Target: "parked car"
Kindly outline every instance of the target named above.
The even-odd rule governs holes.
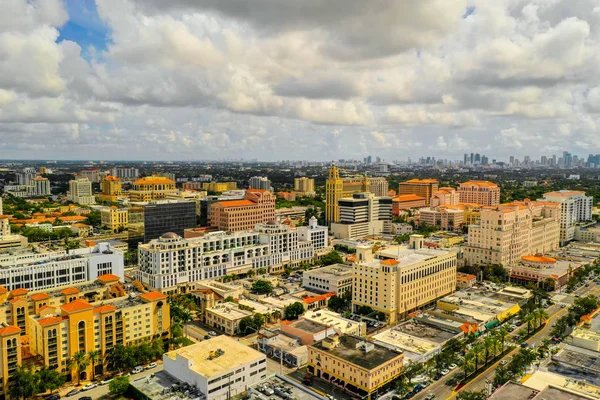
[[[71,397],[76,395],[80,393],[81,391],[78,389],[74,389],[70,391],[66,394],[66,397]]]
[[[561,304],[560,309],[561,307],[561,309],[566,307],[566,304]]]
[[[450,364],[448,367],[449,370],[453,370],[457,368],[457,365],[453,363],[454,364]]]
[[[506,360],[501,360],[500,365],[504,366],[505,365],[509,362]]]
[[[144,370],[142,366],[136,366],[132,371],[131,373],[134,374],[140,373]]]
[[[523,348],[527,348],[528,347],[528,343],[524,342],[522,342],[520,346]]]
[[[61,398],[59,394],[55,393],[56,394],[52,394],[45,399],[47,400],[59,400]]]
[[[110,383],[113,379],[114,378],[107,378],[109,379],[102,380],[100,383],[100,385],[105,385]]]
[[[441,375],[444,376],[448,374],[449,372],[449,370],[447,369],[445,369],[441,371]]]
[[[209,330],[208,335],[213,336],[217,336],[217,333],[214,331],[210,331]]]
[[[436,395],[433,393],[429,393],[425,398],[425,400],[432,400],[436,398]]]
[[[97,387],[98,385],[97,383],[91,382],[83,386],[82,390],[84,391],[93,389]]]
[[[155,362],[154,362],[150,363],[150,364],[146,366],[146,369],[151,369],[157,367],[157,363]]]

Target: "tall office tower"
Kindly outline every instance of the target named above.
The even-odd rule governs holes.
[[[210,225],[216,227],[220,230],[230,232],[250,230],[254,228],[257,224],[270,222],[275,220],[275,195],[268,191],[260,189],[248,189],[243,200],[221,201],[211,204],[210,217]]]
[[[249,188],[251,189],[255,189],[266,190],[272,192],[273,192],[273,188],[272,188],[270,180],[266,177],[254,176],[249,179]]]
[[[425,198],[426,205],[429,205],[431,200],[432,194],[439,190],[439,181],[435,179],[413,179],[400,183],[399,186],[398,195],[404,195],[413,194]]]
[[[48,179],[37,175],[34,179],[30,179],[29,184],[32,188],[32,196],[47,196],[51,194],[50,183]]]
[[[159,238],[165,233],[172,232],[180,236],[184,236],[184,230],[190,228],[196,227],[196,202],[163,200],[154,202],[144,206],[144,242]]]
[[[326,181],[326,221],[328,224],[338,222],[340,217],[339,210],[338,201],[343,197],[344,183],[340,176],[338,168],[333,164],[330,169],[328,178]]]
[[[389,197],[377,197],[372,193],[356,193],[350,198],[343,198],[338,201],[340,216],[339,223],[331,223],[331,232],[337,238],[360,238],[372,234],[378,235],[378,234],[391,232],[392,210],[392,199]]]
[[[563,159],[564,167],[569,168],[571,168],[573,163],[573,158],[571,154],[571,153],[564,151],[563,154]]]
[[[306,177],[294,178],[294,191],[298,193],[303,196],[313,196],[315,193],[314,183],[314,179],[308,178]]]
[[[101,192],[98,196],[98,198],[104,201],[115,202],[119,199],[117,198],[122,195],[122,189],[121,180],[114,176],[110,175],[102,179],[101,186]]]
[[[376,159],[376,163],[380,163],[381,161],[381,157],[377,156]]]
[[[555,192],[549,192],[544,194],[543,200],[553,202],[560,204],[560,243],[564,244],[574,239],[575,233],[575,225],[579,222],[592,221],[592,216],[593,196],[585,196],[585,192],[581,191],[560,190]]]
[[[481,158],[481,164],[484,165],[488,165],[489,160],[487,156],[483,155]]]
[[[176,186],[174,181],[165,177],[153,176],[147,176],[133,182],[133,188],[129,192],[130,200],[134,202],[148,202],[148,201],[165,199],[170,194],[174,193],[176,190]]]
[[[531,159],[530,156],[525,156],[524,159],[524,161],[523,161],[525,165],[529,165],[531,163]]]
[[[509,164],[511,165],[515,165],[514,164],[515,159],[514,156],[510,156],[509,160]]]
[[[481,157],[479,153],[476,153],[475,156],[475,163],[480,163],[481,161]]]
[[[482,265],[497,264],[507,267],[517,264],[523,256],[555,250],[559,247],[559,214],[556,205],[537,202],[516,202],[509,204],[504,204],[494,208],[482,208],[480,212],[480,223],[469,225],[468,242],[463,248],[464,259],[467,265]]]
[[[552,165],[556,166],[557,164],[557,157],[558,156],[554,155],[552,157]]]
[[[464,157],[463,161],[464,165],[467,165],[469,162],[469,155],[466,153],[464,153]]]
[[[370,184],[370,192],[377,196],[381,197],[382,196],[388,196],[389,188],[389,184],[386,178],[382,177],[379,177],[375,178],[369,178]]]
[[[112,175],[122,180],[135,180],[139,177],[139,172],[137,168],[129,167],[130,168],[122,167],[116,167],[112,169]]]
[[[367,164],[371,164],[372,162],[372,156],[370,155],[368,156],[367,157]]]
[[[500,198],[500,188],[494,183],[487,181],[470,181],[461,183],[458,189],[460,201],[462,203],[472,203],[495,207],[499,204]]]
[[[474,164],[475,159],[474,157],[474,153],[470,153],[470,164]]]
[[[541,159],[541,163],[542,165],[546,165],[548,164],[548,160],[547,156],[542,156]]]
[[[95,199],[92,192],[92,184],[87,178],[78,179],[69,181],[69,194],[68,199],[73,202],[78,204],[87,205],[95,204]]]

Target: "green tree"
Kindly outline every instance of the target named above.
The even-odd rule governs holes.
[[[479,365],[482,357],[485,351],[485,346],[481,343],[476,343],[473,347],[471,351],[473,355],[475,364],[475,371],[476,373],[479,369]]]
[[[66,377],[58,372],[57,370],[46,367],[48,366],[43,366],[37,373],[38,383],[37,392],[44,392],[49,389],[52,392],[60,388],[66,381]]]
[[[343,260],[341,256],[337,251],[333,250],[332,251],[323,256],[319,261],[320,266],[321,265],[326,266],[339,263],[343,263]]]
[[[260,279],[252,283],[252,292],[258,294],[268,294],[272,293],[273,289],[272,283],[266,280],[260,280]]]
[[[96,210],[92,210],[87,214],[87,218],[85,223],[94,227],[99,227],[101,223],[101,215],[100,211]]]
[[[256,273],[256,271],[252,269],[251,269],[247,272],[247,276],[249,277],[253,277]]]
[[[12,384],[9,388],[9,393],[12,398],[21,399],[25,399],[30,398],[37,392],[36,378],[35,374],[31,370],[26,368],[23,366],[17,366],[17,368],[12,375]]]
[[[235,298],[234,300],[233,296],[227,296],[224,300],[224,302],[235,302]]]
[[[267,273],[267,269],[265,268],[258,268],[257,273],[260,275],[265,275]]]
[[[304,308],[303,304],[299,302],[295,302],[285,307],[284,311],[285,317],[288,320],[294,320],[304,313]]]
[[[100,351],[96,350],[92,350],[88,352],[87,357],[92,367],[92,381],[94,380],[95,376],[95,367],[101,360],[101,355]]]
[[[241,335],[245,335],[247,334],[254,329],[254,321],[252,316],[246,316],[239,321],[238,326],[238,331]]]
[[[73,357],[68,360],[68,364],[71,369],[75,369],[77,373],[77,385],[79,385],[81,372],[85,370],[89,364],[86,353],[83,351],[79,351],[73,355]]]
[[[342,298],[337,296],[338,295],[335,295],[330,298],[329,299],[328,304],[328,308],[334,311],[339,313],[345,310],[347,306],[347,305],[346,301]]]
[[[462,391],[458,393],[456,398],[459,400],[484,400],[488,397],[487,396],[484,390],[476,392],[466,391]]]
[[[129,386],[129,377],[124,376],[120,376],[115,378],[109,383],[109,391],[111,395],[116,396],[120,396],[124,394],[127,390]]]
[[[255,313],[253,317],[253,325],[255,329],[257,331],[263,327],[265,323],[265,318],[262,314],[258,313]]]

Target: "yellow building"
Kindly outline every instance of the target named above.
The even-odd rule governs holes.
[[[294,178],[294,190],[298,195],[303,196],[312,196],[315,194],[314,179],[308,178],[306,177]]]
[[[10,386],[10,378],[18,366],[22,364],[21,330],[21,329],[15,326],[9,325],[0,328],[0,339],[3,345],[0,348],[0,398],[7,398],[7,394]]]
[[[412,179],[407,181],[399,183],[399,188],[398,195],[406,195],[413,194],[422,197],[426,199],[426,205],[429,205],[432,197],[433,193],[438,191],[439,187],[439,182],[435,179]]]
[[[165,177],[153,176],[149,176],[136,180],[133,184],[133,189],[129,191],[129,197],[132,202],[145,202],[155,200],[165,199],[170,194],[174,193],[176,190],[176,186],[174,181]]]
[[[370,182],[369,178],[365,176],[361,178],[346,178],[342,179],[340,176],[339,169],[333,164],[329,171],[329,175],[325,185],[326,191],[326,221],[329,223],[337,223],[340,219],[340,209],[338,203],[339,200],[343,198],[350,197],[355,193],[364,192],[370,192]]]
[[[118,197],[122,195],[122,189],[121,180],[114,176],[107,176],[102,180],[101,185],[101,193],[97,195],[100,200],[111,202],[117,202]]]
[[[308,372],[329,382],[336,387],[363,398],[373,393],[402,374],[404,357],[402,353],[391,350],[379,344],[374,343],[355,336],[342,335],[344,336],[332,336],[308,346]]]
[[[102,209],[100,213],[101,215],[101,223],[102,227],[112,230],[114,233],[120,229],[128,229],[128,216],[129,214],[127,209],[120,209],[116,206],[112,206],[105,209]]]
[[[237,188],[237,183],[235,182],[218,182],[212,181],[214,182],[206,182],[202,183],[202,189],[207,191],[214,192],[222,192],[230,190],[236,190]]]

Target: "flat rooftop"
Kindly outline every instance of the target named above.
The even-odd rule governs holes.
[[[308,311],[303,314],[302,318],[332,327],[342,332],[345,332],[351,329],[353,330],[358,328],[360,325],[360,323],[343,317],[341,315],[328,310],[322,310],[312,311]]]
[[[249,388],[253,395],[261,400],[281,399],[278,395],[270,396],[266,395],[260,392],[261,387],[268,387],[273,389],[278,388],[288,392],[291,396],[291,398],[298,400],[326,400],[326,398],[313,391],[308,387],[297,384],[286,377],[280,377],[279,374],[264,380],[254,385]]]
[[[385,259],[394,259],[400,262],[399,266],[400,268],[412,265],[424,261],[448,254],[451,251],[436,249],[426,249],[426,248],[414,250],[404,246],[389,246],[375,252],[377,255]],[[365,264],[367,265],[375,267],[379,266],[380,259]]]
[[[405,334],[393,328],[373,336],[374,340],[388,346],[404,351],[408,351],[422,356],[430,353],[440,348],[440,345],[419,338],[414,336]]]
[[[540,400],[544,399],[548,400],[555,399],[561,400],[578,399],[596,399],[600,398],[600,387],[597,386],[583,380],[577,375],[568,374],[564,375],[553,372],[538,370],[528,379],[524,383],[524,385],[541,392],[533,400]]]
[[[316,349],[323,351],[348,362],[370,370],[377,368],[379,366],[400,356],[401,354],[391,350],[381,345],[375,344],[371,342],[366,342],[374,345],[374,347],[369,353],[357,348],[358,344],[366,340],[354,336],[344,335],[339,337],[339,345],[332,349],[328,349],[323,346],[323,340],[312,345]]]
[[[427,324],[413,319],[398,325],[393,328],[393,330],[398,331],[404,334],[427,340],[427,341],[441,345],[457,335],[455,333],[449,330],[445,330],[430,324]]]
[[[539,392],[539,391],[522,385],[517,383],[512,382],[508,382],[491,396],[490,399],[497,400],[526,400],[533,399]]]
[[[594,372],[600,379],[600,353],[580,348],[571,345],[567,345],[556,354],[552,356],[552,360],[567,364],[578,369],[580,368],[590,372]]]
[[[311,320],[304,319],[300,319],[293,322],[289,325],[297,329],[302,330],[306,332],[313,333],[318,333],[327,330],[328,326]]]
[[[353,268],[351,266],[343,264],[334,264],[329,266],[324,267],[310,270],[304,272],[303,276],[311,276],[326,279],[338,278],[343,277],[351,276]]]
[[[265,358],[265,355],[227,336],[221,335],[177,350],[171,351],[163,355],[163,358],[168,357],[175,361],[178,356],[192,361],[190,369],[202,376],[207,378],[225,373],[235,368],[240,365]],[[216,351],[219,349],[223,350],[223,354],[212,359],[208,359],[211,351]]]
[[[243,318],[247,316],[253,316],[253,311],[242,310],[238,308],[237,304],[233,303],[225,303],[206,310],[209,311],[224,318],[231,320],[235,320]]]
[[[589,400],[595,398],[593,397],[580,395],[572,391],[568,391],[561,388],[556,387],[552,386],[548,386],[546,389],[542,390],[539,394],[535,399],[546,400]]]
[[[182,382],[171,375],[164,371],[159,371],[152,377],[149,376],[138,378],[134,375],[130,381],[131,385],[150,398],[154,400],[169,400],[182,398],[186,398],[182,392],[186,390],[179,391],[175,388],[180,388]]]

